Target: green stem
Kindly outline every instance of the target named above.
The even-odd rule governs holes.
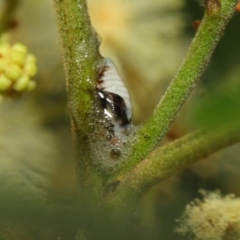
[[[143,193],[156,183],[167,178],[177,172],[200,159],[204,158],[213,153],[221,149],[236,143],[240,141],[240,127],[239,124],[237,126],[211,130],[202,130],[196,131],[187,135],[182,138],[162,147],[158,148],[149,155],[149,157],[139,164],[131,171],[125,175],[124,179],[120,184],[115,193],[121,200],[126,202],[128,198],[132,204],[135,204]]]
[[[12,19],[13,14],[17,8],[17,7],[19,4],[19,0],[5,0],[4,2],[4,6],[1,12],[0,25],[0,35],[8,29]]]
[[[91,160],[91,152],[89,146],[89,135],[86,131],[89,123],[88,116],[91,106],[93,106],[93,94],[97,77],[96,62],[100,60],[98,36],[91,25],[85,0],[54,0],[54,4],[60,36],[67,84],[68,100],[69,111],[71,116],[72,128],[76,153],[78,178],[81,195],[81,199],[83,199],[89,195],[93,201],[97,201],[101,186],[101,178]],[[93,196],[97,194],[96,198]]]
[[[169,129],[176,116],[193,88],[206,68],[216,46],[223,34],[226,26],[234,12],[238,0],[222,0],[221,4],[219,5],[210,4],[208,7],[204,17],[188,51],[186,56],[177,73],[159,104],[155,110],[152,116],[142,127],[135,137],[137,140],[132,148],[131,159],[113,174],[113,178],[119,175],[127,172],[140,162],[152,151],[158,146],[161,140]],[[211,9],[212,5],[214,9]]]
[[[155,111],[152,117],[148,120],[137,134],[135,144],[132,148],[131,158],[119,170],[114,173],[114,177],[122,173],[127,173],[123,181],[114,192],[105,191],[106,211],[118,219],[130,211],[122,211],[119,207],[125,205],[126,209],[137,201],[144,191],[158,181],[167,177],[191,163],[202,157],[239,140],[239,135],[234,135],[237,131],[223,130],[216,132],[197,132],[153,152],[146,160],[139,164],[147,155],[157,147],[162,138],[169,128],[192,89],[205,69],[214,50],[223,33],[225,27],[233,13],[238,0],[222,0],[222,4],[214,4],[212,0],[208,7],[203,20],[184,60],[178,72]],[[76,152],[78,175],[83,213],[89,214],[85,207],[90,206],[93,214],[101,209],[103,189],[102,187],[103,177],[99,172],[93,162],[89,141],[90,136],[87,132],[89,122],[88,117],[94,102],[93,96],[97,75],[95,64],[101,58],[98,51],[99,45],[98,38],[90,23],[85,0],[54,0],[57,19],[61,40],[67,83],[68,101]],[[103,220],[99,217],[98,221]]]

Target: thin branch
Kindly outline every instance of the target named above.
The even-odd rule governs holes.
[[[125,176],[123,181],[120,184],[115,193],[117,195],[121,198],[126,198],[134,200],[132,201],[138,200],[141,195],[152,186],[158,182],[165,179],[189,165],[201,159],[205,158],[209,155],[219,150],[227,147],[239,142],[240,140],[240,127],[239,124],[237,126],[211,130],[200,130],[189,134],[182,138],[162,147],[158,148],[149,155],[144,161],[139,164],[130,172]]]
[[[169,129],[176,116],[193,88],[206,68],[216,46],[223,34],[226,26],[234,12],[238,0],[222,0],[221,4],[215,5],[211,2],[219,0],[208,0],[212,3],[207,6],[207,10],[204,17],[188,51],[185,59],[180,67],[178,72],[168,88],[166,92],[155,111],[153,115],[142,127],[135,137],[137,140],[131,151],[132,152],[130,161],[126,162],[121,168],[116,171],[113,177],[126,173],[140,162],[153,150],[158,146],[161,140]]]

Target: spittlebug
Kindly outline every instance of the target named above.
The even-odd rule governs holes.
[[[103,65],[99,72],[98,77],[97,91],[100,99],[101,106],[103,109],[104,113],[111,121],[113,125],[114,135],[117,136],[121,134],[124,130],[128,129],[131,123],[132,119],[132,106],[130,98],[128,91],[121,78],[113,62],[110,58],[105,58],[103,61]]]

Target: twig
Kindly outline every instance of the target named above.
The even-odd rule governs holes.
[[[217,13],[215,4],[214,7],[214,15],[211,11],[211,4],[208,8],[197,32],[188,51],[186,56],[177,73],[155,111],[151,118],[145,123],[135,137],[137,140],[132,149],[131,159],[114,173],[113,177],[126,173],[140,162],[153,150],[158,146],[161,140],[167,132],[182,106],[193,88],[206,68],[216,46],[223,34],[226,26],[234,12],[238,0],[223,0]],[[214,2],[219,0],[210,0]]]
[[[239,124],[235,126],[219,128],[214,130],[200,130],[189,134],[182,138],[162,147],[158,148],[154,151],[141,163],[136,166],[132,171],[127,174],[115,192],[116,196],[121,196],[120,198],[130,199],[135,203],[145,191],[158,182],[165,179],[189,165],[201,159],[205,158],[212,153],[232,145],[240,141],[240,126]]]

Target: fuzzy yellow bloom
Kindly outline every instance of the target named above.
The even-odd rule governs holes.
[[[11,95],[20,93],[24,91],[30,91],[35,88],[36,84],[31,78],[36,74],[37,70],[36,59],[33,55],[28,53],[28,49],[24,44],[20,43],[16,43],[11,46],[7,41],[7,40],[3,35],[0,39],[0,95],[1,99],[7,95]]]
[[[176,230],[179,233],[184,235],[188,234],[195,237],[194,239],[199,240],[224,240],[222,239],[236,240],[240,239],[240,198],[236,198],[233,194],[222,196],[219,191],[213,192],[209,192],[202,190],[201,192],[204,198],[203,200],[196,199],[196,200],[188,205],[187,206],[180,220],[179,219],[180,225]]]

